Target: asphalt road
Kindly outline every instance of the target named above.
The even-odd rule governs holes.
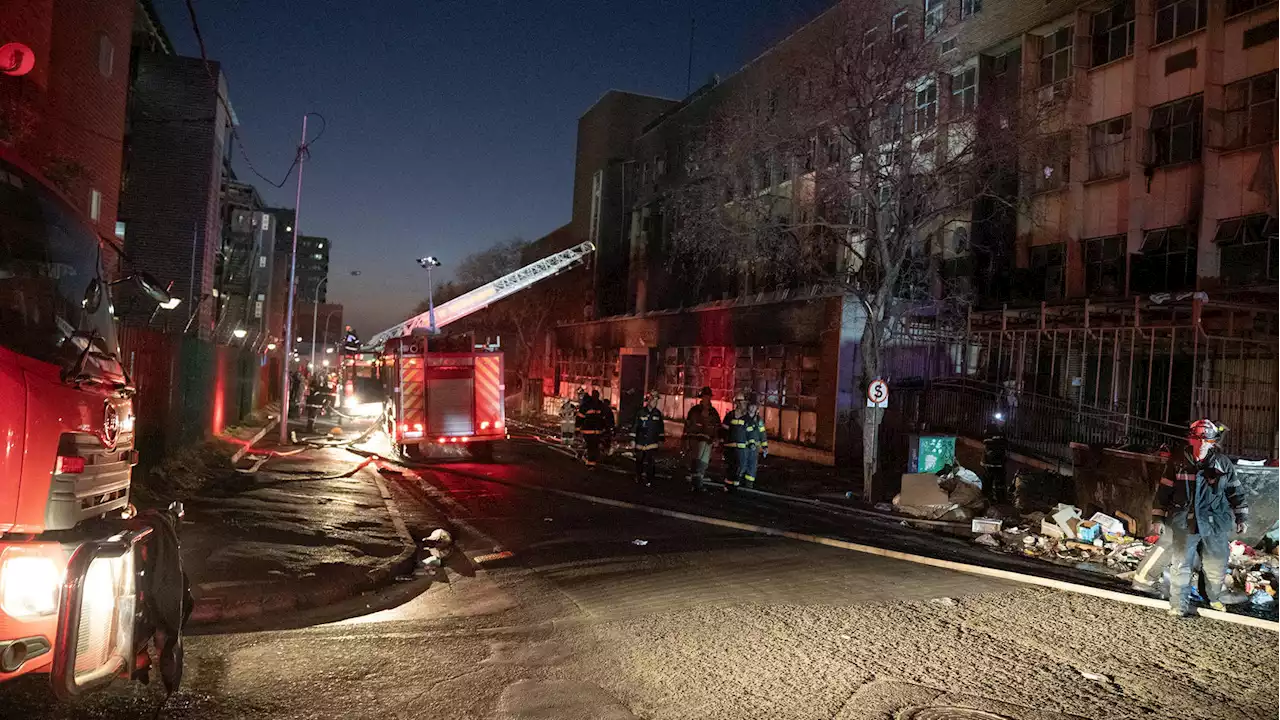
[[[610,472],[586,473],[566,459],[518,448],[499,457],[506,465],[447,464],[421,470],[425,491],[412,477],[389,476],[411,529],[419,535],[444,521],[455,532],[466,557],[511,556],[473,564],[455,556],[449,568],[332,609],[188,638],[187,680],[160,717],[189,719],[252,718],[548,718],[620,719],[636,718],[964,718],[955,707],[1011,718],[1276,718],[1276,634],[1202,619],[1179,621],[1148,609],[1038,589],[873,556],[640,512],[546,492],[548,487],[722,517],[802,527],[820,522],[802,513],[715,493],[691,499],[680,486],[641,491]],[[37,679],[0,690],[0,718],[148,718],[160,700],[153,690],[115,689],[71,707],[57,707]],[[480,480],[487,473],[505,482]]]

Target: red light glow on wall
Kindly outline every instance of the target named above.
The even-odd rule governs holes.
[[[36,61],[34,52],[27,46],[21,43],[12,42],[0,46],[0,72],[12,76],[20,76],[28,74],[34,69]]]

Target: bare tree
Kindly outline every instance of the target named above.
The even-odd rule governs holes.
[[[690,283],[724,282],[740,294],[775,287],[818,286],[851,299],[857,309],[850,332],[858,333],[861,386],[890,372],[890,351],[927,327],[930,334],[956,329],[970,301],[968,281],[943,277],[939,264],[967,253],[976,225],[1011,220],[1017,209],[1019,131],[1028,124],[1015,93],[993,92],[980,108],[976,92],[976,70],[943,63],[937,42],[947,18],[911,16],[889,0],[846,0],[757,62],[711,113],[687,160],[689,181],[671,197],[676,217],[671,260]],[[870,501],[883,410],[866,408],[862,416],[864,497]]]

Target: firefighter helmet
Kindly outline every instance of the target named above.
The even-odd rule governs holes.
[[[1226,426],[1219,424],[1208,419],[1202,419],[1194,422],[1189,426],[1188,437],[1194,439],[1212,442],[1217,442],[1227,430]]]
[[[712,389],[708,386],[703,386],[699,392],[699,398],[711,398],[713,394]]]
[[[660,399],[660,395],[657,390],[653,390],[646,393],[644,397],[644,402],[652,401],[656,402]]]
[[[745,394],[741,392],[737,392],[734,397],[734,402],[737,403],[742,402],[746,402],[747,398]]]

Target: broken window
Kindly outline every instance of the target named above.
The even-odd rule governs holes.
[[[1030,247],[1030,268],[1037,284],[1042,282],[1044,291],[1043,297],[1047,300],[1059,299],[1065,296],[1065,271],[1066,261],[1065,243],[1058,243],[1049,245],[1036,246]]]
[[[1126,115],[1089,126],[1089,138],[1090,180],[1119,176],[1128,172],[1131,117]]]
[[[1224,149],[1236,149],[1274,141],[1276,137],[1277,123],[1277,73],[1273,71],[1230,84],[1225,87],[1224,140]]]
[[[1280,250],[1277,240],[1277,220],[1273,217],[1263,213],[1220,221],[1214,240],[1220,252],[1220,277],[1224,285],[1239,288],[1275,284],[1280,277],[1277,254]]]
[[[1057,189],[1065,186],[1070,180],[1070,133],[1062,132],[1043,138],[1039,144],[1039,150],[1032,162],[1033,174],[1032,181],[1035,193]]]
[[[1131,269],[1131,289],[1139,293],[1174,292],[1194,289],[1196,278],[1196,245],[1193,230],[1184,225],[1148,231],[1145,235],[1139,255],[1135,256]]]
[[[1134,29],[1135,25],[1133,0],[1121,0],[1092,16],[1092,66],[1096,67],[1129,56],[1132,52],[1134,41]]]
[[[1155,167],[1197,160],[1201,157],[1202,95],[1193,96],[1152,108],[1150,127],[1148,135],[1148,163]]]
[[[1086,294],[1090,296],[1110,296],[1123,294],[1124,290],[1126,237],[1121,235],[1083,240]]]

